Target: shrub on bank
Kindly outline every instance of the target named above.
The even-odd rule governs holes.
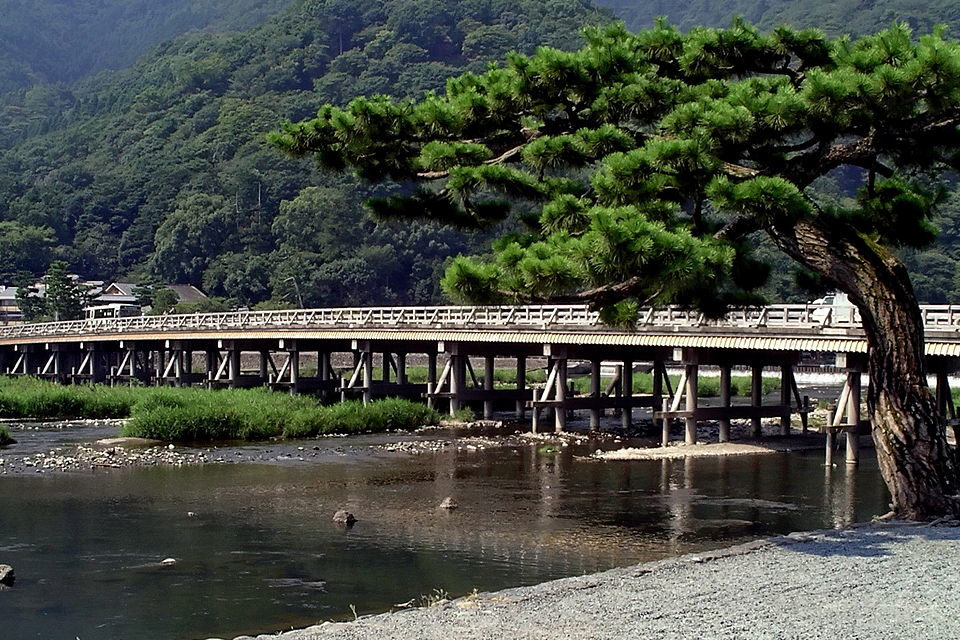
[[[344,434],[414,428],[439,422],[439,414],[423,405],[405,400],[389,399],[373,402],[367,405],[354,401],[325,406],[306,396],[291,396],[263,390],[227,390],[216,392],[186,389],[160,391],[134,406],[131,420],[121,428],[121,435],[174,441],[241,440],[262,440],[275,437],[302,438],[325,434],[340,433]]]
[[[15,444],[16,440],[10,435],[8,430],[4,427],[0,425],[0,446]]]

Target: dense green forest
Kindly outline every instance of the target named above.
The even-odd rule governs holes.
[[[579,27],[614,19],[612,9],[638,29],[664,13],[686,29],[698,24],[726,24],[737,11],[769,28],[782,19],[833,31],[872,32],[899,18],[927,31],[934,22],[960,24],[956,2],[790,2],[785,0],[710,2],[601,0],[602,9],[585,0],[285,0],[162,0],[14,0],[0,9],[0,85],[12,89],[0,95],[0,282],[11,282],[19,272],[43,273],[52,260],[63,259],[86,278],[189,282],[240,304],[319,305],[438,302],[440,272],[451,255],[484,251],[490,238],[428,224],[376,222],[367,215],[361,203],[375,193],[352,176],[316,172],[310,163],[286,158],[265,143],[265,134],[285,120],[309,118],[325,101],[343,104],[360,93],[411,97],[443,89],[447,76],[483,69],[512,50],[528,53],[541,44],[570,50],[580,46]],[[923,301],[960,300],[960,286],[953,286],[960,258],[960,196],[946,193],[939,222],[943,233],[937,247],[906,256]],[[773,300],[803,299],[782,259],[775,268],[768,294]],[[843,175],[820,187],[833,198],[845,198]],[[122,66],[151,46],[131,67],[115,71],[102,70]]]
[[[129,66],[151,46],[196,29],[218,32],[251,28],[291,4],[293,0],[6,0],[0,4],[0,94],[42,83],[73,82],[88,74],[105,69],[117,69]]]

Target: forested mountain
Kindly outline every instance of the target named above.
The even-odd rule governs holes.
[[[71,83],[90,73],[105,69],[119,69],[130,65],[150,47],[195,29],[217,32],[246,29],[260,23],[292,3],[293,0],[4,0],[0,5],[0,93],[44,83]]]
[[[954,0],[677,0],[597,0],[598,4],[612,9],[634,31],[649,28],[660,15],[685,31],[697,26],[719,27],[728,26],[732,17],[738,14],[765,31],[782,24],[821,29],[831,35],[855,34],[860,35],[876,32],[896,22],[905,22],[919,32],[928,32],[938,24],[947,24],[955,38],[960,35],[952,30],[960,30],[960,2]]]
[[[432,301],[436,296],[437,273],[448,255],[477,248],[483,240],[429,225],[380,225],[367,219],[360,203],[368,194],[351,176],[317,175],[309,164],[285,159],[266,145],[263,135],[286,119],[298,120],[312,114],[323,101],[344,102],[359,94],[419,95],[428,90],[443,90],[446,77],[468,70],[481,70],[510,50],[530,51],[539,44],[576,48],[581,25],[611,17],[582,0],[382,0],[302,0],[277,17],[244,33],[193,33],[163,44],[126,71],[94,77],[69,90],[44,88],[42,104],[4,113],[8,150],[0,155],[0,243],[0,275],[9,278],[19,270],[41,271],[55,256],[65,258],[81,275],[104,279],[155,276],[167,281],[188,282],[247,304],[269,299],[309,305]]]
[[[582,0],[9,0],[0,9],[0,59],[20,62],[0,67],[0,75],[16,67],[18,82],[36,83],[0,98],[0,281],[9,283],[19,271],[42,273],[51,260],[61,258],[88,278],[180,281],[248,305],[271,299],[273,304],[425,303],[438,300],[438,274],[449,255],[485,250],[487,238],[429,225],[374,223],[360,204],[371,192],[349,175],[318,174],[309,163],[291,160],[266,145],[264,135],[284,121],[308,118],[323,102],[345,103],[360,93],[417,96],[428,90],[443,91],[447,76],[484,69],[511,49],[529,53],[540,43],[569,50],[580,46],[579,28],[586,23],[610,21],[614,14]],[[936,21],[957,24],[958,2],[897,0],[814,2],[779,0],[684,1],[599,0],[639,28],[665,13],[686,29],[698,23],[724,25],[736,11],[768,27],[782,19],[835,31],[871,32],[901,18],[924,30]],[[938,303],[951,295],[960,254],[960,197],[947,194],[937,249],[907,255],[921,299]],[[771,298],[801,299],[783,264],[771,278]],[[120,65],[148,44],[186,30],[187,34],[158,44],[128,69],[85,76],[91,70]],[[842,176],[822,188],[838,199],[844,196]],[[60,36],[71,46],[62,48],[50,44]],[[243,32],[222,30],[256,24]]]

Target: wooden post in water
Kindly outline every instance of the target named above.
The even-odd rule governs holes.
[[[751,388],[751,403],[753,407],[762,407],[762,394],[763,390],[762,377],[763,366],[759,364],[752,365]],[[762,438],[762,419],[758,416],[753,416],[751,420],[753,438],[758,439]]]
[[[721,407],[731,407],[731,366],[725,363],[720,366],[720,381],[719,398]],[[719,419],[719,424],[718,441],[722,443],[730,441],[730,428],[731,424],[729,416]]]
[[[662,419],[662,428],[661,447],[668,447],[670,440],[670,419],[665,415]],[[666,414],[670,409],[670,400],[667,398],[663,398],[661,405],[663,413]]]
[[[835,412],[832,408],[828,408],[826,416],[826,421],[825,430],[826,434],[825,455],[825,467],[832,467],[833,463],[833,450],[834,452],[836,438],[833,426]]]

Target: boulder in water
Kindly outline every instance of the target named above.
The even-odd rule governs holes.
[[[342,525],[349,527],[353,525],[357,520],[353,514],[345,510],[341,509],[336,512],[333,517],[333,522]]]
[[[0,588],[13,586],[15,579],[15,573],[12,566],[4,564],[0,564],[0,584]]]
[[[439,504],[438,508],[448,510],[452,510],[456,509],[460,506],[453,498],[448,496]]]

